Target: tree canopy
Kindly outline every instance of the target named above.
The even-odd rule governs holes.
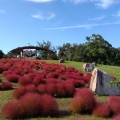
[[[76,61],[87,62],[95,62],[101,64],[116,65],[120,64],[120,48],[116,49],[118,48],[113,48],[111,44],[102,37],[101,35],[97,34],[92,34],[91,36],[87,36],[86,39],[87,42],[83,44],[75,44],[71,45],[70,43],[63,44],[63,46],[59,47],[59,55],[65,59],[68,60]]]
[[[4,55],[4,54],[2,50],[0,50],[0,59],[2,59]]]

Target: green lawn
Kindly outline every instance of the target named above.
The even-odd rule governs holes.
[[[120,78],[120,66],[116,66],[102,65],[99,64],[96,66],[95,67],[101,70],[105,71],[105,72],[115,76],[118,78]],[[68,66],[72,66],[76,68],[78,70],[84,72],[82,68],[82,67],[84,63],[82,62],[66,61],[64,62],[66,63],[62,63],[63,65]],[[47,63],[54,63],[58,64],[60,63],[56,60],[46,60]]]
[[[49,118],[51,117],[43,118],[40,117],[36,118],[30,118],[28,119],[30,120],[112,120],[112,118],[105,118],[95,117],[91,115],[87,115],[75,114],[69,113],[69,108],[70,100],[71,102],[72,98],[60,98],[58,99],[58,98],[56,99],[59,106],[60,114],[58,118]],[[105,71],[106,72],[119,78],[120,78],[120,67],[115,66],[99,65],[95,67]],[[11,100],[12,100],[11,93],[12,95],[12,90],[8,90],[10,91],[0,91],[0,108],[2,108],[4,105],[6,103]],[[74,67],[80,71],[82,71],[83,73],[82,66],[85,63],[80,62],[66,61],[64,62],[66,63],[61,63],[67,66],[71,66]],[[95,98],[96,96],[97,101],[107,102],[108,96],[100,96],[96,95]],[[47,63],[55,63],[59,64],[60,63],[56,60],[46,60]],[[0,111],[0,120],[8,120],[3,118],[2,119],[1,113],[1,109]],[[27,119],[25,119],[25,120],[29,120]]]
[[[72,119],[77,120],[102,120],[100,119],[105,120],[113,120],[110,118],[105,118],[95,117],[91,115],[87,115],[75,114],[70,114],[69,112],[69,108],[70,100],[71,102],[72,98],[60,98],[58,99],[58,98],[56,99],[59,106],[60,112],[60,114],[58,118],[49,118],[51,117],[45,118],[39,118],[41,117],[35,118],[29,118],[29,120],[74,120]],[[12,100],[11,93],[12,95],[12,90],[8,90],[10,91],[0,91],[0,107],[1,109],[3,105],[9,101]],[[96,96],[96,98],[98,101],[107,102],[107,98],[109,97],[106,96]],[[0,113],[0,115],[0,120],[8,120],[3,118],[2,117]]]

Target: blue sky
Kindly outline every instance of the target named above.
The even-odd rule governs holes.
[[[65,43],[72,43],[70,44],[76,43],[78,44],[87,42],[86,41],[86,36],[90,36],[93,34],[98,34],[102,35],[104,39],[108,41],[114,48],[120,47],[119,41],[120,39],[120,0],[0,0],[0,49],[5,53],[6,53],[15,48],[24,46],[33,45],[37,46],[37,42],[47,41],[51,42],[53,46],[60,46],[64,44]]]

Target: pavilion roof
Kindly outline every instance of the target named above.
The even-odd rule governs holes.
[[[10,52],[9,50],[9,53],[16,53],[24,51],[22,50],[25,49],[33,49],[40,50],[44,50],[54,53],[54,51],[46,49],[41,47],[35,46],[25,46],[23,47],[18,47],[14,49],[13,48]]]

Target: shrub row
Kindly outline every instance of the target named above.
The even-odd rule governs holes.
[[[42,116],[46,117],[49,116],[53,117],[58,115],[59,112],[58,107],[58,106],[55,99],[51,96],[46,94],[44,95],[40,95],[33,93],[27,93],[18,100],[11,101],[5,104],[2,109],[2,116],[5,118],[14,119],[21,118],[41,116],[44,117]]]
[[[101,117],[106,118],[113,116],[113,119],[115,120],[119,120],[120,118],[120,96],[110,96],[108,99],[108,103],[103,103],[97,102],[91,90],[87,88],[83,88],[81,89],[80,89],[77,91],[76,92],[73,99],[70,104],[70,107],[69,108],[71,112],[85,114],[85,113],[88,114],[92,114],[97,117]]]
[[[74,95],[75,91],[75,87],[71,84],[57,83],[58,84],[52,83],[48,84],[44,85],[46,84],[41,84],[36,87],[34,84],[31,84],[17,88],[13,90],[12,97],[15,99],[19,99],[21,97],[25,94],[29,92],[32,93],[45,94],[49,94],[55,97],[72,97]]]

